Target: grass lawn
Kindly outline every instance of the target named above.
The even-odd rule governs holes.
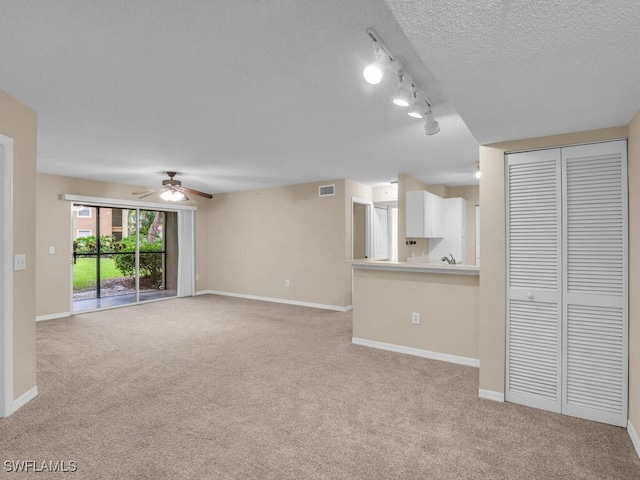
[[[79,257],[76,262],[73,269],[73,286],[74,290],[79,290],[89,288],[96,285],[96,258]],[[122,277],[124,276],[116,267],[113,258],[101,258],[100,268],[101,270],[101,280]]]

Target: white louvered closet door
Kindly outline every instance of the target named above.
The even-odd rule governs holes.
[[[511,154],[507,156],[506,194],[507,200],[507,317],[506,400],[559,413],[561,409],[561,386],[562,306],[561,287],[562,283],[561,238],[561,182],[560,149]]]
[[[565,278],[563,296],[563,372],[562,413],[621,426],[627,425],[627,320],[628,316],[627,267],[627,181],[626,140],[597,144],[562,148],[563,190],[563,241]]]

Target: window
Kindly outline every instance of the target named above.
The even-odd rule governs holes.
[[[79,229],[78,231],[77,229],[77,234],[76,236],[77,238],[88,237],[92,235],[92,230],[84,229]]]
[[[76,211],[78,219],[79,218],[91,218],[92,216],[92,209],[89,207],[81,207]]]

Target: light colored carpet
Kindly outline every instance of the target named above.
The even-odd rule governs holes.
[[[38,397],[9,418],[0,420],[0,460],[76,460],[79,472],[48,477],[72,478],[167,479],[536,479],[640,479],[640,462],[624,429],[508,404],[503,404],[477,398],[477,369],[351,345],[351,314],[215,296],[201,296],[75,316],[37,324]],[[10,474],[1,472],[11,478],[49,478],[44,474]]]

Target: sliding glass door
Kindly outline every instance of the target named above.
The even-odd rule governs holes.
[[[73,205],[73,311],[78,311],[123,305],[176,296],[177,272],[177,213],[164,211]]]

